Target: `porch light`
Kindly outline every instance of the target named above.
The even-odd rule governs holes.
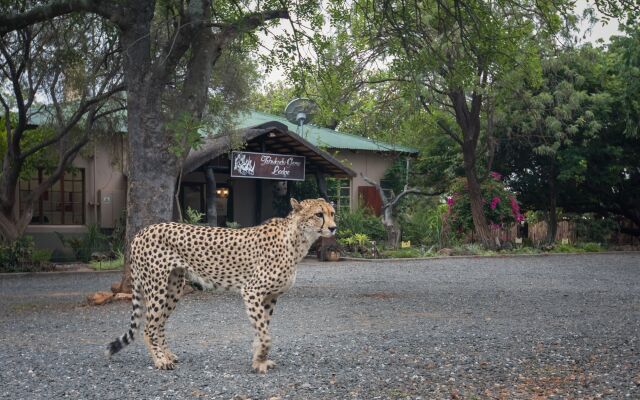
[[[227,198],[229,195],[229,188],[226,187],[216,188],[216,195],[221,198]]]

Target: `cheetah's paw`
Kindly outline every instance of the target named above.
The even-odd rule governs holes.
[[[275,362],[268,360],[261,361],[255,360],[252,364],[253,369],[255,369],[257,373],[262,373],[262,374],[266,373],[268,369],[276,367],[275,366]]]

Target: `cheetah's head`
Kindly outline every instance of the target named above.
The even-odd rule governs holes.
[[[300,226],[308,236],[323,237],[330,237],[334,235],[337,228],[336,224],[334,220],[335,215],[335,211],[332,205],[323,199],[309,199],[299,202],[292,198],[291,200],[292,212],[300,222]]]

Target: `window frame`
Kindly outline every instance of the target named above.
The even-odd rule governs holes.
[[[63,173],[59,180],[56,181],[39,197],[34,205],[33,215],[29,225],[46,226],[52,225],[77,226],[82,226],[86,224],[86,174],[84,168],[73,168],[72,170],[68,170]],[[60,205],[60,219],[61,223],[44,222],[45,218],[45,214],[44,205],[45,197],[49,197],[53,203],[52,188],[59,184],[61,188],[55,192],[60,192],[60,200],[58,204]],[[22,192],[31,192],[34,188],[32,184],[36,177],[34,177],[28,180],[28,189],[26,190],[19,188],[19,201],[21,210],[23,210],[22,201]],[[43,169],[39,167],[37,175],[37,185],[41,184],[46,177]],[[65,195],[70,194],[81,193],[81,199],[79,202],[75,201],[68,201]],[[74,213],[74,205],[80,204],[80,223],[73,222],[77,217]],[[69,173],[73,174],[80,173],[80,178],[65,179],[65,175]],[[82,189],[78,192],[73,190],[74,183],[79,181]],[[68,180],[71,186],[70,191],[65,191],[65,180]],[[71,223],[66,223],[66,214],[71,214]],[[66,210],[68,205],[71,210]]]
[[[352,198],[351,200],[352,191],[351,187],[352,181],[348,178],[329,178],[335,182],[335,185],[330,185],[331,189],[335,189],[335,192],[331,193],[328,193],[330,199],[334,202],[335,206],[336,212],[346,211],[350,212],[351,208]],[[342,196],[342,190],[347,188],[347,194]]]

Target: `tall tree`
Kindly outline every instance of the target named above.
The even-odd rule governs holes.
[[[483,244],[488,247],[496,247],[482,209],[482,197],[480,186],[483,169],[478,163],[479,149],[491,149],[493,131],[494,87],[506,71],[521,70],[523,76],[536,77],[539,73],[537,44],[545,35],[552,34],[561,27],[561,19],[556,13],[568,6],[564,0],[550,0],[533,3],[509,0],[490,2],[475,0],[464,1],[452,0],[406,1],[383,0],[379,1],[364,0],[354,2],[350,12],[334,12],[333,16],[351,19],[352,29],[358,37],[366,39],[371,47],[380,49],[374,53],[382,55],[375,61],[386,69],[390,79],[412,83],[424,110],[433,115],[440,129],[460,146],[463,156],[463,168],[469,189],[474,226]],[[486,147],[480,146],[481,134],[485,136]]]
[[[3,240],[11,242],[21,236],[32,218],[34,206],[41,195],[61,177],[81,149],[98,129],[98,121],[123,108],[113,96],[124,89],[118,40],[113,27],[99,18],[88,16],[72,16],[29,26],[4,34],[0,39],[0,103],[3,109],[1,133],[0,156],[2,167],[0,175],[0,236]],[[47,167],[47,175],[36,187],[16,201],[19,179],[28,179],[42,167]],[[1,13],[8,12],[7,5],[1,5]],[[45,108],[42,104],[43,100],[49,104]]]
[[[300,18],[315,11],[315,1],[302,1],[283,5],[281,1],[249,2],[181,1],[125,0],[119,2],[60,0],[47,2],[16,13],[0,16],[0,34],[74,12],[97,14],[117,25],[124,58],[124,71],[127,89],[128,162],[127,219],[127,244],[143,226],[172,219],[176,179],[180,168],[178,155],[169,149],[184,142],[183,132],[169,129],[167,122],[172,120],[199,121],[205,112],[213,67],[224,51],[235,41],[244,37],[269,22],[289,17],[289,9]],[[126,267],[120,290],[130,291],[130,275]]]
[[[552,242],[555,236],[556,207],[568,212],[593,213],[603,216],[618,215],[632,221],[640,228],[640,161],[637,156],[640,146],[640,138],[637,134],[637,107],[640,97],[633,87],[639,76],[640,59],[638,51],[637,28],[626,28],[627,37],[613,37],[608,48],[596,48],[586,45],[578,49],[566,49],[553,52],[543,61],[543,83],[535,88],[516,80],[503,92],[498,106],[501,116],[496,126],[501,138],[497,157],[497,169],[504,173],[511,187],[521,193],[520,198],[528,209],[548,209],[550,227],[548,241]],[[638,229],[624,229],[629,233],[638,234]]]

